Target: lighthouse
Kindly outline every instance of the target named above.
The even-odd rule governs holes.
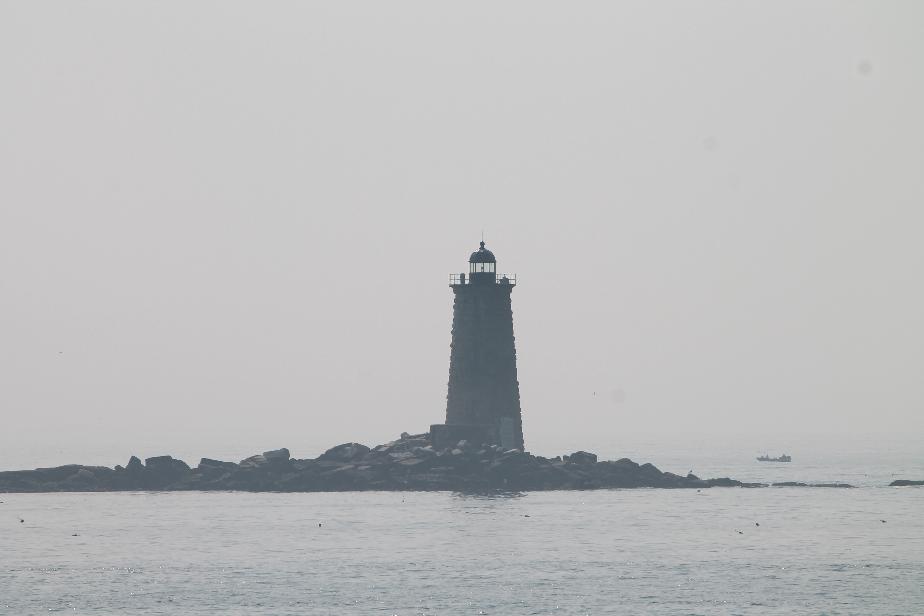
[[[516,283],[516,276],[498,274],[496,257],[482,241],[478,250],[470,255],[468,272],[450,275],[450,286],[454,294],[452,333],[446,415],[445,424],[431,425],[431,434],[435,447],[451,447],[461,439],[476,443],[496,444],[508,449],[524,449],[512,313],[511,295]]]

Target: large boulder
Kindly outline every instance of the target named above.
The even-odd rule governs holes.
[[[640,465],[628,458],[621,458],[617,460],[605,462],[606,464],[624,471],[629,472],[639,469]]]
[[[345,443],[327,450],[322,455],[318,457],[318,460],[322,460],[342,462],[348,462],[362,457],[369,453],[370,448],[360,443]]]
[[[779,482],[771,484],[774,487],[802,487],[843,488],[852,488],[853,486],[849,484],[843,483],[808,483],[792,481],[786,482]]]
[[[181,474],[189,471],[190,467],[182,460],[172,458],[170,455],[149,457],[145,461],[145,467],[149,472],[153,472],[158,474],[171,475]]]
[[[206,458],[202,458],[198,466],[200,470],[206,469],[211,470],[226,470],[228,471],[236,469],[238,465],[232,462],[229,462]]]
[[[391,441],[387,443],[379,445],[371,449],[371,452],[376,455],[381,454],[389,454],[399,452],[407,452],[419,447],[426,447],[430,446],[430,441],[427,434],[420,434],[414,435],[404,432],[398,440]]]
[[[582,465],[591,464],[596,464],[598,455],[584,451],[578,451],[562,457],[564,461]]]
[[[133,471],[131,480],[134,486],[144,489],[163,489],[178,482],[189,474],[190,468],[184,461],[175,459],[168,455],[147,458],[142,472]],[[129,466],[138,467],[130,462]]]
[[[262,454],[264,458],[268,461],[285,461],[289,460],[290,456],[290,451],[286,448],[282,448],[276,450],[266,451]]]
[[[262,455],[258,454],[257,455],[251,456],[241,461],[238,465],[242,468],[254,468],[266,465],[268,460]]]
[[[237,463],[223,461],[207,458],[202,458],[199,463],[191,480],[190,487],[194,487],[198,489],[209,489],[224,488],[223,482],[231,478],[240,468]]]
[[[145,469],[143,464],[139,458],[135,456],[131,456],[130,459],[125,468],[126,472],[131,475],[139,475],[143,473]]]

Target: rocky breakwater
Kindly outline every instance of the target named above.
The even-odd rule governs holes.
[[[924,480],[909,480],[902,479],[893,481],[888,485],[891,487],[896,487],[919,486],[924,486]]]
[[[668,488],[761,487],[765,484],[746,484],[730,479],[701,479],[691,474],[683,476],[661,471],[650,463],[640,464],[625,458],[614,461],[598,461],[595,454],[581,451],[553,458],[545,458],[522,451],[461,441],[440,451],[434,448],[428,434],[410,435],[405,433],[398,440],[371,448],[357,443],[347,443],[331,448],[315,459],[293,459],[288,449],[268,451],[236,463],[203,458],[195,469],[170,455],[147,458],[144,462],[133,456],[126,466],[106,467],[73,465],[25,471],[0,472],[0,492],[105,491],[136,490],[222,490],[300,492],[377,490],[400,491],[444,490],[466,492],[597,489],[610,488]]]

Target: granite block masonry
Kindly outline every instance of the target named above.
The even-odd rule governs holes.
[[[447,404],[445,424],[432,424],[430,433],[435,447],[449,446],[461,440],[498,445],[506,449],[524,449],[511,298],[517,278],[508,275],[498,276],[495,255],[481,241],[479,249],[469,257],[469,272],[450,276],[450,286],[454,293],[454,302]]]

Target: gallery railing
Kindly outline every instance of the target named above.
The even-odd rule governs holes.
[[[459,273],[461,274],[450,274],[449,278],[450,286],[473,284],[471,274]],[[516,285],[516,274],[501,274],[497,276],[495,283],[499,285]]]

